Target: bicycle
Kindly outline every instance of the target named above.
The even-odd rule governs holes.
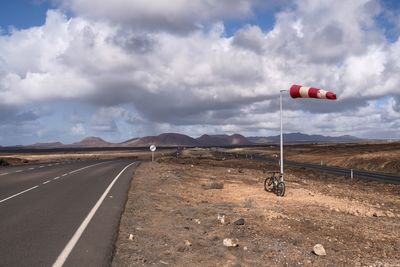
[[[285,193],[285,183],[284,183],[282,175],[281,176],[280,172],[275,171],[271,171],[272,175],[271,177],[266,177],[264,181],[264,187],[265,191],[269,192],[273,192],[277,194],[277,196],[283,197]]]

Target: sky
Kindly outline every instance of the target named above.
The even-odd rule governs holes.
[[[64,143],[76,142],[88,136],[97,136],[111,142],[120,142],[131,138],[168,132],[177,132],[197,137],[203,134],[229,134],[238,133],[248,136],[266,136],[279,134],[279,91],[296,84],[331,90],[337,94],[338,101],[294,99],[284,94],[284,131],[335,136],[348,134],[364,138],[400,139],[400,1],[378,0],[165,0],[120,0],[110,1],[88,0],[6,0],[0,2],[0,145],[5,146],[60,141]]]

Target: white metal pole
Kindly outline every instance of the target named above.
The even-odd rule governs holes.
[[[283,180],[283,145],[283,119],[282,102],[282,95],[283,91],[281,89],[280,94],[280,171],[282,179]]]

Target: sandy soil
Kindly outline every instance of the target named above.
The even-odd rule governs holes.
[[[291,169],[286,173],[287,189],[285,197],[281,198],[262,189],[265,172],[276,168],[253,160],[221,159],[213,158],[212,153],[196,152],[196,156],[188,155],[182,159],[166,158],[157,163],[143,163],[137,170],[132,182],[125,211],[122,217],[113,266],[308,266],[400,266],[400,185],[392,185],[349,180],[345,178],[308,171]],[[317,256],[312,251],[315,244],[322,244],[326,251],[327,256]],[[239,245],[235,247],[227,247],[223,245],[224,238],[230,238]],[[210,189],[210,184],[223,182],[223,189]],[[244,225],[235,225],[237,219],[244,219]],[[225,223],[221,222],[221,215],[225,214]]]

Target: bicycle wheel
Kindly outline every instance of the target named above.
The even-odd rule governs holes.
[[[270,192],[274,191],[273,190],[273,177],[267,177],[266,179],[265,177],[264,183],[264,187],[265,191]]]
[[[276,192],[278,196],[283,197],[285,193],[285,183],[283,182],[279,182],[276,189]]]

